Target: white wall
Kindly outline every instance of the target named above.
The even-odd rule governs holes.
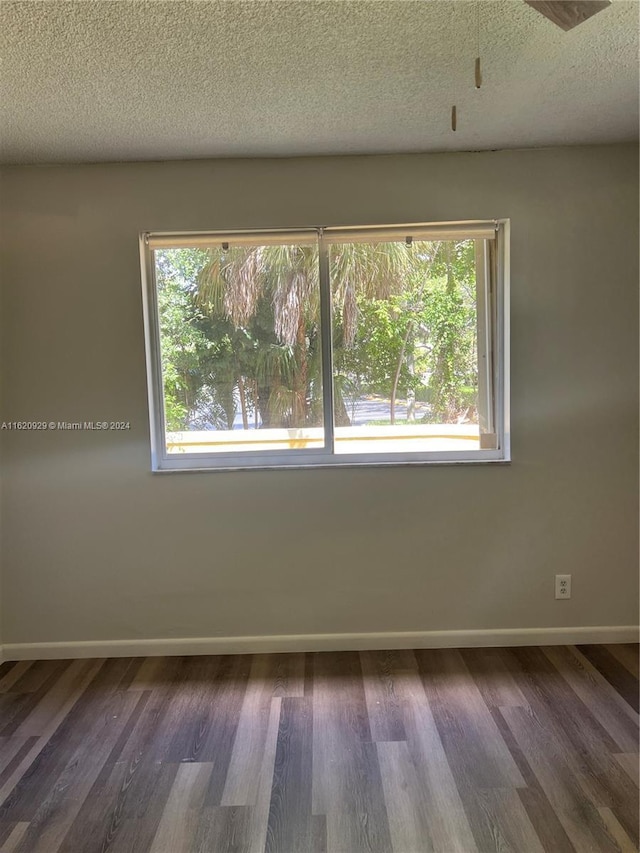
[[[130,433],[3,432],[4,643],[151,638],[633,624],[637,622],[638,428],[638,148],[623,146],[433,155],[7,168],[2,181],[3,420],[130,420]],[[512,218],[512,465],[504,466],[322,470],[151,475],[137,234],[142,230],[178,230],[495,218]],[[573,598],[561,603],[553,598],[553,574],[573,573]]]

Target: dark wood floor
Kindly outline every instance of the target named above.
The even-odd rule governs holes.
[[[232,853],[398,853],[494,851],[519,853],[638,850],[638,646],[599,646],[95,660],[6,663],[0,667],[0,852],[5,853]]]

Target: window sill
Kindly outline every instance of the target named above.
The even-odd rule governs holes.
[[[153,467],[152,474],[242,472],[263,471],[300,470],[355,468],[392,468],[470,466],[510,466],[512,461],[510,458],[445,459],[441,460],[398,460],[382,459],[374,461],[368,460],[356,461],[352,459],[342,459],[338,457],[335,461],[300,462],[282,463],[268,463],[247,465],[230,463],[223,466],[205,465],[174,467]]]

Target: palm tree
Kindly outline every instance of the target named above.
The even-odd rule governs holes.
[[[258,246],[208,249],[208,260],[198,278],[197,303],[211,317],[224,317],[237,329],[245,329],[255,344],[255,363],[250,367],[251,377],[239,370],[236,377],[243,414],[243,424],[247,424],[245,386],[254,387],[255,406],[259,409],[263,426],[289,426],[322,425],[320,376],[321,372],[319,274],[318,251],[316,246],[292,245]],[[402,290],[411,266],[411,248],[403,242],[386,243],[349,243],[332,245],[330,252],[330,275],[334,319],[341,329],[341,346],[349,348],[355,342],[358,320],[358,297],[384,299]],[[339,426],[350,422],[336,382],[336,420]]]

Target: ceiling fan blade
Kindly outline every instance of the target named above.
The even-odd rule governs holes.
[[[568,31],[594,15],[611,4],[611,0],[525,0],[525,2],[564,30]]]

